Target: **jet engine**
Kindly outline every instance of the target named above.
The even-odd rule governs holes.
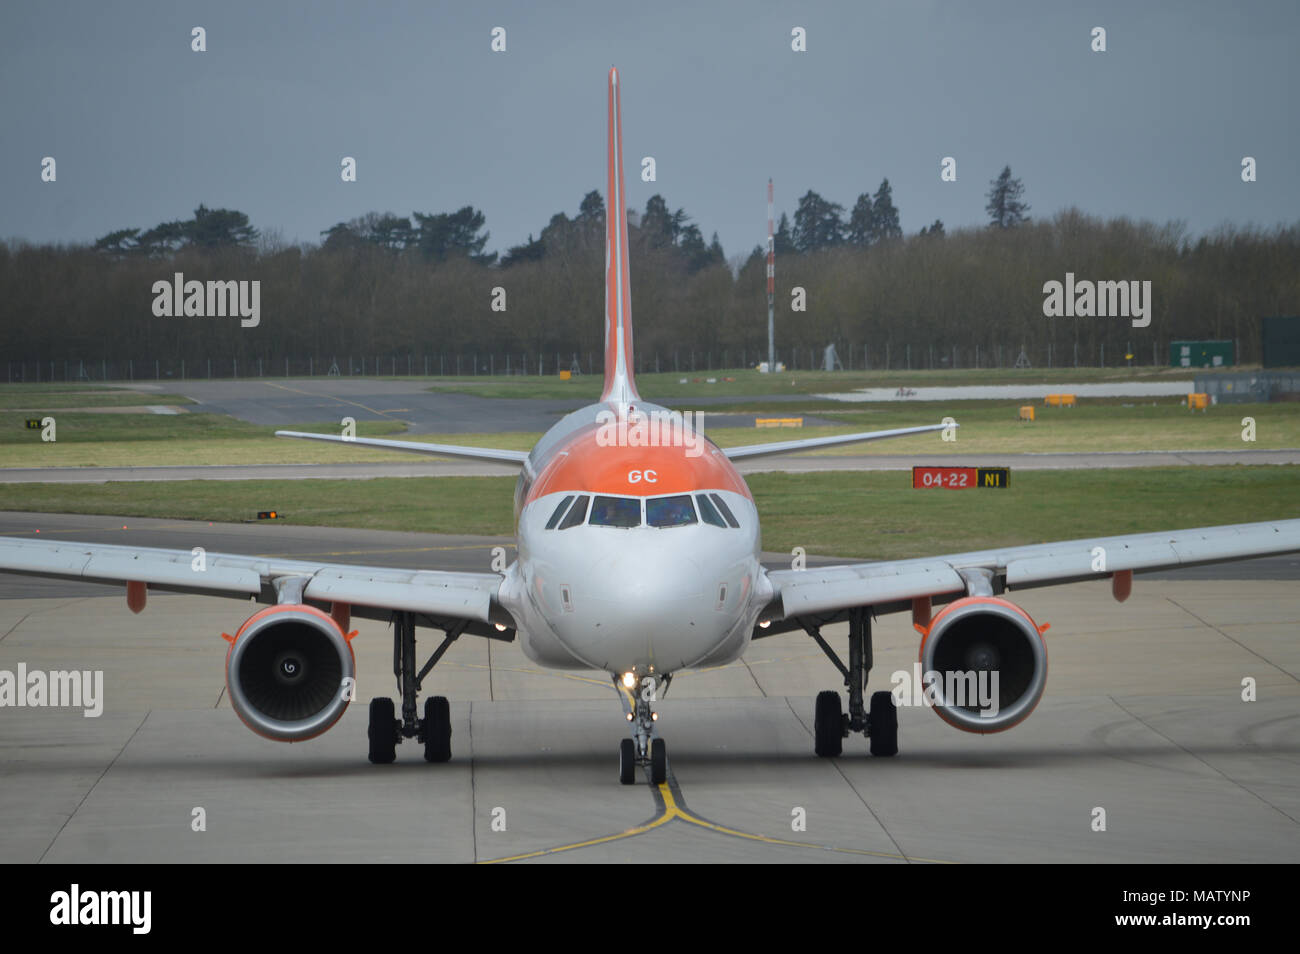
[[[251,730],[272,740],[294,742],[312,738],[326,731],[340,718],[355,694],[355,659],[350,643],[351,635],[345,635],[336,620],[320,610],[304,604],[279,604],[260,611],[245,621],[234,637],[225,636],[230,643],[226,668],[228,690],[234,710]]]
[[[937,714],[954,727],[973,733],[1001,732],[1023,721],[1037,705],[1045,688],[1047,673],[1047,653],[1042,634],[1049,626],[1038,626],[1023,609],[1003,599],[987,596],[973,596],[960,599],[943,608],[923,631],[920,653],[921,670]]]

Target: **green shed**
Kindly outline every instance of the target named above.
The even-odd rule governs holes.
[[[1170,363],[1172,367],[1195,368],[1202,368],[1231,366],[1235,364],[1235,349],[1233,340],[1204,340],[1202,341],[1172,341],[1170,347]]]

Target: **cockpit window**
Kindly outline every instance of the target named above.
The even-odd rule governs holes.
[[[710,493],[709,496],[729,525],[733,528],[738,528],[739,524],[729,507],[721,497],[716,493]]]
[[[707,524],[719,527],[725,528],[727,525],[717,509],[705,494],[699,494],[696,499],[699,505],[700,514],[703,521]]]
[[[574,495],[568,495],[563,498],[546,524],[545,529],[549,530],[554,528],[574,498]]]
[[[646,500],[646,521],[649,526],[663,528],[687,525],[697,523],[696,514],[689,495],[679,495],[666,497],[650,498]]]
[[[641,523],[641,502],[639,498],[626,498],[603,496],[597,496],[594,500],[589,523],[595,525],[628,528],[638,527]]]
[[[590,499],[587,495],[582,495],[577,498],[567,515],[559,525],[558,529],[563,530],[583,523],[586,517],[588,504]]]

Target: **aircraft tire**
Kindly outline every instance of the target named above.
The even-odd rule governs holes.
[[[389,698],[373,698],[370,703],[368,732],[369,746],[369,762],[376,764],[391,764],[396,759],[397,731],[394,701]]]
[[[653,784],[658,785],[663,783],[666,779],[666,742],[662,739],[656,738],[651,741],[651,779]]]
[[[892,693],[888,691],[879,691],[872,694],[869,709],[870,749],[872,756],[889,757],[898,754],[898,731],[897,710]]]
[[[816,698],[814,728],[815,752],[819,757],[837,757],[842,753],[843,735],[843,724],[841,699],[838,692],[829,690],[820,692]]]
[[[440,696],[426,698],[424,728],[424,756],[427,762],[436,763],[449,761],[451,757],[451,748],[450,744],[451,730],[449,703],[446,697]]]
[[[635,744],[631,738],[621,740],[620,747],[620,767],[619,780],[622,785],[633,785],[635,781],[636,759]]]

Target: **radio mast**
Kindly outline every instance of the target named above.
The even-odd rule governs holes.
[[[768,189],[768,239],[766,272],[768,315],[768,373],[776,373],[776,366],[774,340],[774,259],[773,182],[769,178]]]

